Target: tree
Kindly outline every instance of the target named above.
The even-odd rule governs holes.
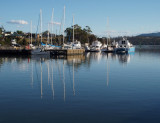
[[[45,31],[41,34],[43,34],[43,37],[47,37],[49,32],[49,36],[50,34],[51,33],[47,30]]]
[[[88,26],[87,25],[84,29],[85,32],[87,32],[87,34],[91,34],[92,32],[90,27]]]
[[[0,28],[0,36],[2,33],[2,28]]]
[[[75,40],[81,41],[82,44],[89,42],[89,38],[91,34],[92,31],[91,30],[89,26],[87,26],[83,29],[82,29],[78,24],[74,25],[74,32],[75,36],[74,34]],[[72,26],[70,27],[65,30],[67,41],[71,41],[71,38],[73,40],[72,36],[73,38],[73,26]],[[93,36],[94,35],[92,35],[91,40]]]
[[[16,33],[19,34],[24,34],[23,31],[17,30]]]

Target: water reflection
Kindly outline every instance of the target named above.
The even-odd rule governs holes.
[[[135,119],[141,118],[140,122],[148,116],[154,119],[158,119],[159,109],[158,109],[160,101],[159,97],[160,93],[159,73],[160,71],[160,52],[151,52],[147,53],[142,51],[136,51],[135,54],[117,54],[95,53],[88,53],[82,56],[70,56],[65,59],[55,59],[44,56],[37,57],[34,56],[25,58],[21,57],[0,57],[0,76],[1,80],[0,85],[1,122],[20,122],[20,120],[24,120],[26,122],[41,122],[45,121],[54,122],[86,122],[85,119],[89,122],[101,122],[100,119],[105,122],[112,122],[114,118],[118,122],[131,122]],[[20,117],[21,119],[18,118],[14,119],[16,117]]]
[[[108,53],[102,53],[104,52],[100,53],[101,52],[97,53],[88,53],[86,54],[86,58],[88,61],[89,62],[94,61],[92,60],[96,61],[100,61],[102,59],[107,59],[105,58],[112,60],[113,61],[117,61],[117,60],[122,64],[126,64],[130,63],[131,57],[135,56],[134,55],[134,53],[130,54],[126,53],[128,54],[122,54]]]
[[[96,64],[94,63],[101,65],[103,62],[103,67],[105,71],[101,72],[105,74],[106,82],[105,82],[108,88],[110,80],[110,75],[112,75],[113,65],[112,67],[113,62],[119,62],[121,66],[122,65],[126,65],[130,63],[135,56],[136,55],[142,54],[142,57],[145,53],[142,51],[138,51],[134,54],[124,54],[104,53],[99,52],[97,53],[86,53],[85,55],[69,56],[65,59],[54,59],[49,56],[33,56],[25,58],[23,57],[0,57],[0,71],[3,66],[3,64],[9,63],[14,65],[11,65],[13,70],[20,71],[29,72],[30,74],[29,75],[31,88],[35,89],[37,85],[36,85],[38,81],[38,85],[40,88],[40,98],[43,99],[46,95],[51,94],[53,98],[53,100],[55,99],[56,95],[61,95],[56,90],[57,86],[60,87],[61,85],[61,89],[63,89],[63,100],[66,101],[67,96],[66,94],[70,95],[70,91],[72,90],[72,95],[76,97],[76,92],[78,76],[78,72],[83,68],[85,67],[86,70],[92,68]],[[59,92],[61,93],[62,90]]]

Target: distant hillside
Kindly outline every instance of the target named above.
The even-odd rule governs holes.
[[[156,37],[152,36],[153,37],[140,36],[137,36],[133,37],[127,37],[128,40],[134,45],[160,45],[160,37]],[[114,40],[118,42],[120,40],[122,40],[122,37],[118,37],[110,40],[114,41],[112,40]]]
[[[160,37],[160,32],[156,32],[158,33],[150,33],[138,35],[138,36],[143,37]]]

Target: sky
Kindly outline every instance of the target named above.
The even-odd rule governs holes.
[[[33,33],[37,31],[39,19],[40,9],[42,9],[42,15],[43,31],[48,30],[48,24],[51,20],[52,8],[54,8],[54,22],[61,23],[63,19],[63,9],[65,5],[66,11],[65,28],[70,27],[72,23],[73,14],[75,19],[75,24],[77,24],[83,28],[87,26],[91,27],[92,32],[99,37],[107,36],[108,32],[112,36],[117,36],[126,35],[130,36],[139,34],[143,33],[160,32],[160,9],[159,4],[160,6],[160,0],[0,0],[0,24],[4,27],[6,31],[12,31],[21,30],[25,32],[30,32],[30,24],[32,20],[32,27]],[[53,32],[59,34],[60,30],[60,25],[56,24],[55,23]],[[107,21],[107,17],[108,19],[110,21]],[[38,28],[38,32],[40,32],[39,30]]]

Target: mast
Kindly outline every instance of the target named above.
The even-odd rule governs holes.
[[[64,7],[64,11],[63,24],[63,45],[64,43],[64,32],[65,20],[65,5]]]
[[[74,43],[74,14],[73,16],[73,45]],[[72,48],[73,48],[73,47],[72,46]]]
[[[108,31],[107,36],[107,46],[109,42],[109,17],[107,17],[107,29],[108,29],[107,33]]]
[[[54,9],[53,7],[52,11],[51,24],[51,44],[53,44],[52,40],[53,36],[53,28],[54,22],[53,21],[54,13]]]
[[[31,45],[32,43],[32,20],[31,22]]]
[[[41,44],[42,42],[42,9],[40,9],[40,19],[41,31]]]
[[[47,41],[49,45],[49,38],[50,40],[49,35],[49,22],[48,25],[48,36]]]

